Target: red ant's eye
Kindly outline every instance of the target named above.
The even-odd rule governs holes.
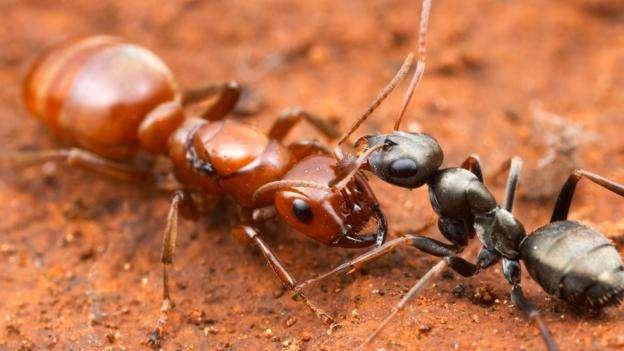
[[[292,208],[293,212],[297,219],[303,223],[310,224],[313,220],[313,214],[311,209],[308,203],[301,199],[295,199],[292,204]]]

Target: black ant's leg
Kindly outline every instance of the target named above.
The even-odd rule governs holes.
[[[521,275],[520,263],[517,261],[503,258],[503,272],[505,277],[512,286],[511,298],[513,303],[529,317],[537,323],[541,334],[549,350],[553,351],[558,350],[547,327],[541,318],[539,312],[534,306],[524,295],[520,285]],[[503,167],[503,169],[509,167],[509,173],[506,188],[504,202],[504,209],[512,213],[515,194],[518,184],[522,164],[522,160],[518,157],[512,157]],[[478,261],[482,263],[482,269],[497,262],[502,257],[499,253],[493,250],[489,250],[483,247],[479,255]]]
[[[566,220],[568,215],[571,204],[576,187],[579,180],[584,177],[601,186],[621,196],[624,196],[624,185],[617,183],[598,175],[582,169],[576,169],[569,177],[563,186],[560,192],[551,217],[551,222]]]
[[[480,160],[478,155],[476,154],[472,154],[461,164],[461,168],[468,170],[477,176],[478,179],[483,183],[484,181],[482,171],[480,164]]]
[[[465,221],[446,217],[440,217],[437,222],[439,230],[446,239],[455,244],[461,246],[466,246],[470,237],[470,234],[472,231],[469,224]]]
[[[320,132],[327,137],[331,139],[337,139],[340,135],[339,131],[331,124],[326,120],[318,116],[308,112],[299,107],[287,108],[281,113],[273,124],[268,133],[269,138],[279,141],[283,140],[291,129],[297,124],[303,120],[305,120],[313,126]]]
[[[512,157],[509,162],[509,173],[505,193],[503,204],[504,209],[511,213],[513,208],[513,204],[519,180],[522,164],[522,160],[518,157]]]
[[[272,250],[262,239],[257,229],[246,225],[241,225],[236,229],[249,240],[257,246],[265,257],[269,264],[284,286],[288,289],[294,292],[296,297],[301,298],[306,305],[326,324],[332,324],[334,321],[332,317],[321,309],[312,304],[302,292],[296,289],[296,280],[287,270],[280,261],[276,254]]]
[[[449,262],[449,267],[464,277],[471,277],[488,268],[499,261],[501,259],[501,255],[497,251],[488,249],[482,246],[478,254],[476,263],[472,263],[458,256],[449,256],[445,258]]]
[[[78,148],[72,148],[68,149],[41,150],[31,151],[18,151],[10,154],[5,157],[19,166],[29,166],[50,161],[59,161],[71,166],[80,166],[95,172],[121,180],[130,181],[137,181],[149,179],[152,176],[150,172],[130,165],[109,160],[86,150]]]
[[[410,301],[421,292],[428,282],[436,276],[446,267],[447,261],[445,260],[441,260],[430,269],[425,274],[404,296],[392,309],[390,313],[382,322],[367,338],[356,350],[361,350],[368,344],[390,323],[397,313],[401,311],[407,304]]]
[[[497,251],[488,249],[482,246],[477,256],[477,264],[480,270],[484,270],[484,269],[488,268],[496,263],[501,259],[501,255]]]
[[[505,258],[503,260],[503,273],[508,282],[512,285],[511,296],[512,302],[524,313],[531,319],[535,321],[546,344],[546,345],[550,351],[556,351],[557,347],[547,326],[546,325],[539,312],[531,302],[526,298],[520,285],[521,277],[521,271],[520,264],[518,261]]]
[[[439,257],[454,256],[457,252],[461,250],[461,246],[450,245],[424,236],[408,234],[389,241],[384,244],[340,265],[334,269],[311,279],[305,281],[298,285],[296,289],[302,289],[309,285],[325,279],[331,276],[342,273],[351,271],[360,267],[366,263],[377,259],[391,252],[398,247],[403,246],[412,246],[426,253]],[[463,266],[461,262],[457,262],[457,267]]]
[[[482,247],[478,259],[477,264],[473,264],[457,256],[446,257],[440,261],[425,273],[397,304],[392,308],[391,312],[383,321],[367,338],[358,349],[362,348],[373,340],[390,322],[395,316],[399,312],[406,306],[408,302],[418,295],[426,285],[440,273],[447,265],[463,276],[471,276],[476,274],[481,270],[486,268],[497,262],[501,257],[495,252]]]

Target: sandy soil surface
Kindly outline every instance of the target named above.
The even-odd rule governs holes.
[[[571,167],[581,166],[624,183],[624,88],[624,8],[619,1],[568,1],[436,0],[430,25],[428,69],[406,118],[405,129],[426,131],[438,138],[445,151],[445,165],[456,166],[470,153],[479,153],[487,174],[512,154],[525,159],[521,196],[514,212],[529,230],[547,222],[552,206],[551,196]],[[73,37],[103,33],[116,34],[152,49],[170,65],[183,87],[233,79],[249,85],[266,106],[246,120],[266,130],[281,109],[295,104],[337,119],[345,129],[395,71],[407,52],[416,50],[419,7],[416,1],[381,0],[369,1],[126,1],[0,1],[0,136],[3,150],[51,148],[57,145],[45,128],[27,115],[20,98],[21,81],[30,63],[47,47]],[[143,349],[159,312],[161,290],[159,256],[168,195],[137,184],[117,182],[85,171],[52,164],[21,170],[3,162],[0,175],[0,349],[13,350]],[[309,290],[311,298],[334,314],[341,327],[331,331],[281,288],[259,253],[252,247],[241,245],[230,235],[228,218],[216,216],[194,223],[183,220],[173,279],[175,306],[162,348],[168,350],[213,349],[250,350],[342,350],[356,347],[435,260],[411,249],[401,249],[351,275],[333,279]],[[389,350],[428,349],[495,350],[544,349],[536,330],[508,301],[508,287],[498,266],[469,280],[448,272],[436,280],[373,344]],[[602,350],[624,348],[624,312],[621,307],[595,315],[582,314],[548,296],[524,273],[525,290],[543,312],[562,350]],[[267,226],[266,238],[297,278],[305,278],[329,269],[359,252],[324,247],[277,223]],[[572,216],[606,232],[624,254],[624,200],[583,182],[573,207]],[[371,180],[389,219],[392,237],[433,219],[425,189],[405,191]],[[401,94],[395,94],[364,126],[360,133],[389,131],[400,106]],[[538,161],[547,155],[549,146],[557,150],[554,162],[538,170]],[[499,199],[503,193],[503,182],[488,182]],[[299,126],[290,139],[302,137],[307,129]],[[435,227],[425,232],[439,238]]]

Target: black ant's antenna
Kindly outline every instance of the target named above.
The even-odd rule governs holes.
[[[394,128],[396,132],[399,128],[404,114],[415,90],[423,76],[425,68],[426,50],[426,36],[427,32],[432,0],[424,0],[422,5],[418,46],[418,54],[419,54],[416,68],[405,95],[401,111],[398,118],[395,123]]]
[[[431,9],[432,0],[423,0],[419,30],[418,49],[418,59],[415,71],[409,85],[404,97],[401,111],[394,125],[394,131],[398,130],[404,115],[415,90],[423,76],[425,70],[426,50],[426,37]],[[375,110],[399,84],[407,74],[412,66],[414,54],[410,53],[406,58],[402,66],[394,77],[380,92],[361,115],[357,118],[353,124],[343,135],[337,143],[336,154],[341,156],[340,145],[345,142],[348,138]]]
[[[337,144],[339,146],[348,139],[348,138],[375,110],[399,84],[407,74],[412,66],[414,55],[415,54],[409,53],[398,72],[388,84],[384,87],[361,115],[357,118],[353,124],[343,135],[339,140]]]

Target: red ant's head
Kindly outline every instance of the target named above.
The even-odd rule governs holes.
[[[335,158],[328,156],[314,155],[306,158],[299,162],[284,176],[283,180],[271,183],[260,189],[256,194],[269,190],[275,190],[274,197],[275,207],[280,218],[295,229],[318,241],[332,246],[349,247],[365,247],[373,245],[378,241],[378,237],[385,238],[386,228],[386,221],[371,190],[361,174],[356,174],[346,185],[339,187],[330,186],[337,176],[336,162]],[[376,217],[378,228],[378,234],[365,236],[357,235],[370,221],[371,217]]]

